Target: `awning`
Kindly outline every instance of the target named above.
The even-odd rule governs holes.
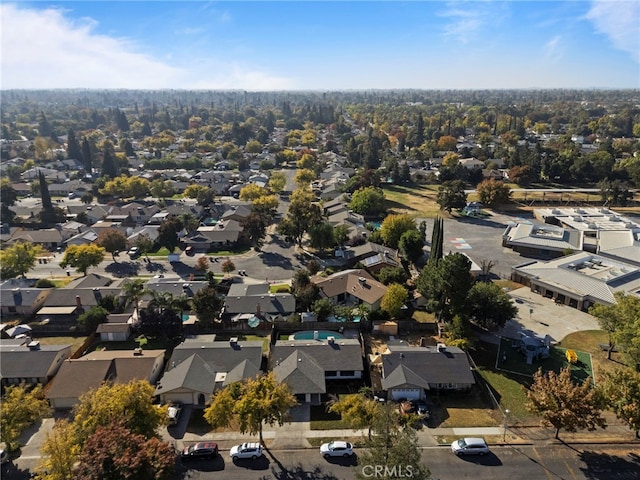
[[[62,307],[44,307],[37,312],[37,315],[68,315],[72,314],[77,310],[77,306],[68,307],[70,306],[66,306]]]

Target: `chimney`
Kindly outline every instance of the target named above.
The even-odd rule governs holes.
[[[257,303],[256,306],[256,316],[261,316],[261,308],[260,303]]]
[[[83,308],[80,296],[78,295],[76,295],[76,305],[78,309],[82,309]]]

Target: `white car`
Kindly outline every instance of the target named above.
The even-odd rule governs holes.
[[[451,445],[452,452],[459,456],[464,455],[484,455],[489,453],[489,448],[483,438],[464,438],[454,441]]]
[[[230,456],[234,461],[238,459],[250,459],[254,460],[262,456],[262,448],[260,444],[255,442],[245,443],[232,447],[230,451]]]
[[[334,457],[349,457],[353,455],[353,447],[351,443],[343,441],[334,441],[320,445],[320,451],[321,455],[325,458]]]

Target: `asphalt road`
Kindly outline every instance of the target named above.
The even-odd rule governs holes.
[[[432,447],[422,450],[422,461],[431,471],[432,479],[445,480],[473,479],[478,480],[521,480],[634,480],[640,478],[640,448],[636,445],[559,445],[494,447],[489,455],[482,457],[467,457],[459,458],[452,454],[448,447]],[[202,460],[178,465],[176,479],[200,480],[215,478],[237,480],[266,479],[283,480],[354,480],[358,471],[376,479],[375,469],[362,463],[358,458],[325,461],[316,449],[296,450],[268,451],[263,458],[255,461],[239,461],[236,465],[229,459],[227,451],[222,451],[220,456],[214,460]],[[2,480],[20,480],[29,478],[29,472],[23,464],[22,469],[13,465],[3,466]],[[405,464],[403,470],[406,478],[411,478]],[[30,464],[35,465],[35,461],[31,459]]]

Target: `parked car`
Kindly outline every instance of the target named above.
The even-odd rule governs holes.
[[[176,425],[179,421],[181,415],[182,409],[182,405],[179,403],[173,403],[169,405],[168,410],[168,417],[171,425]]]
[[[200,442],[184,448],[181,454],[181,458],[184,460],[211,459],[218,455],[218,444],[211,442]]]
[[[135,246],[129,249],[128,254],[131,257],[135,257],[139,255],[140,253],[139,248]]]
[[[231,448],[230,452],[230,456],[234,462],[236,459],[250,459],[254,460],[262,456],[262,448],[260,444],[256,442],[247,442],[235,446]]]
[[[351,443],[343,441],[334,441],[320,445],[320,451],[321,455],[325,458],[334,457],[348,457],[353,455],[353,448]]]
[[[417,413],[422,416],[428,419],[430,417],[431,413],[431,412],[426,402],[418,402],[417,405]]]
[[[193,247],[191,246],[187,246],[184,251],[186,255],[192,256],[195,253]]]
[[[480,438],[465,438],[454,441],[451,445],[452,452],[459,456],[464,455],[483,455],[489,452],[489,448],[484,439]]]

